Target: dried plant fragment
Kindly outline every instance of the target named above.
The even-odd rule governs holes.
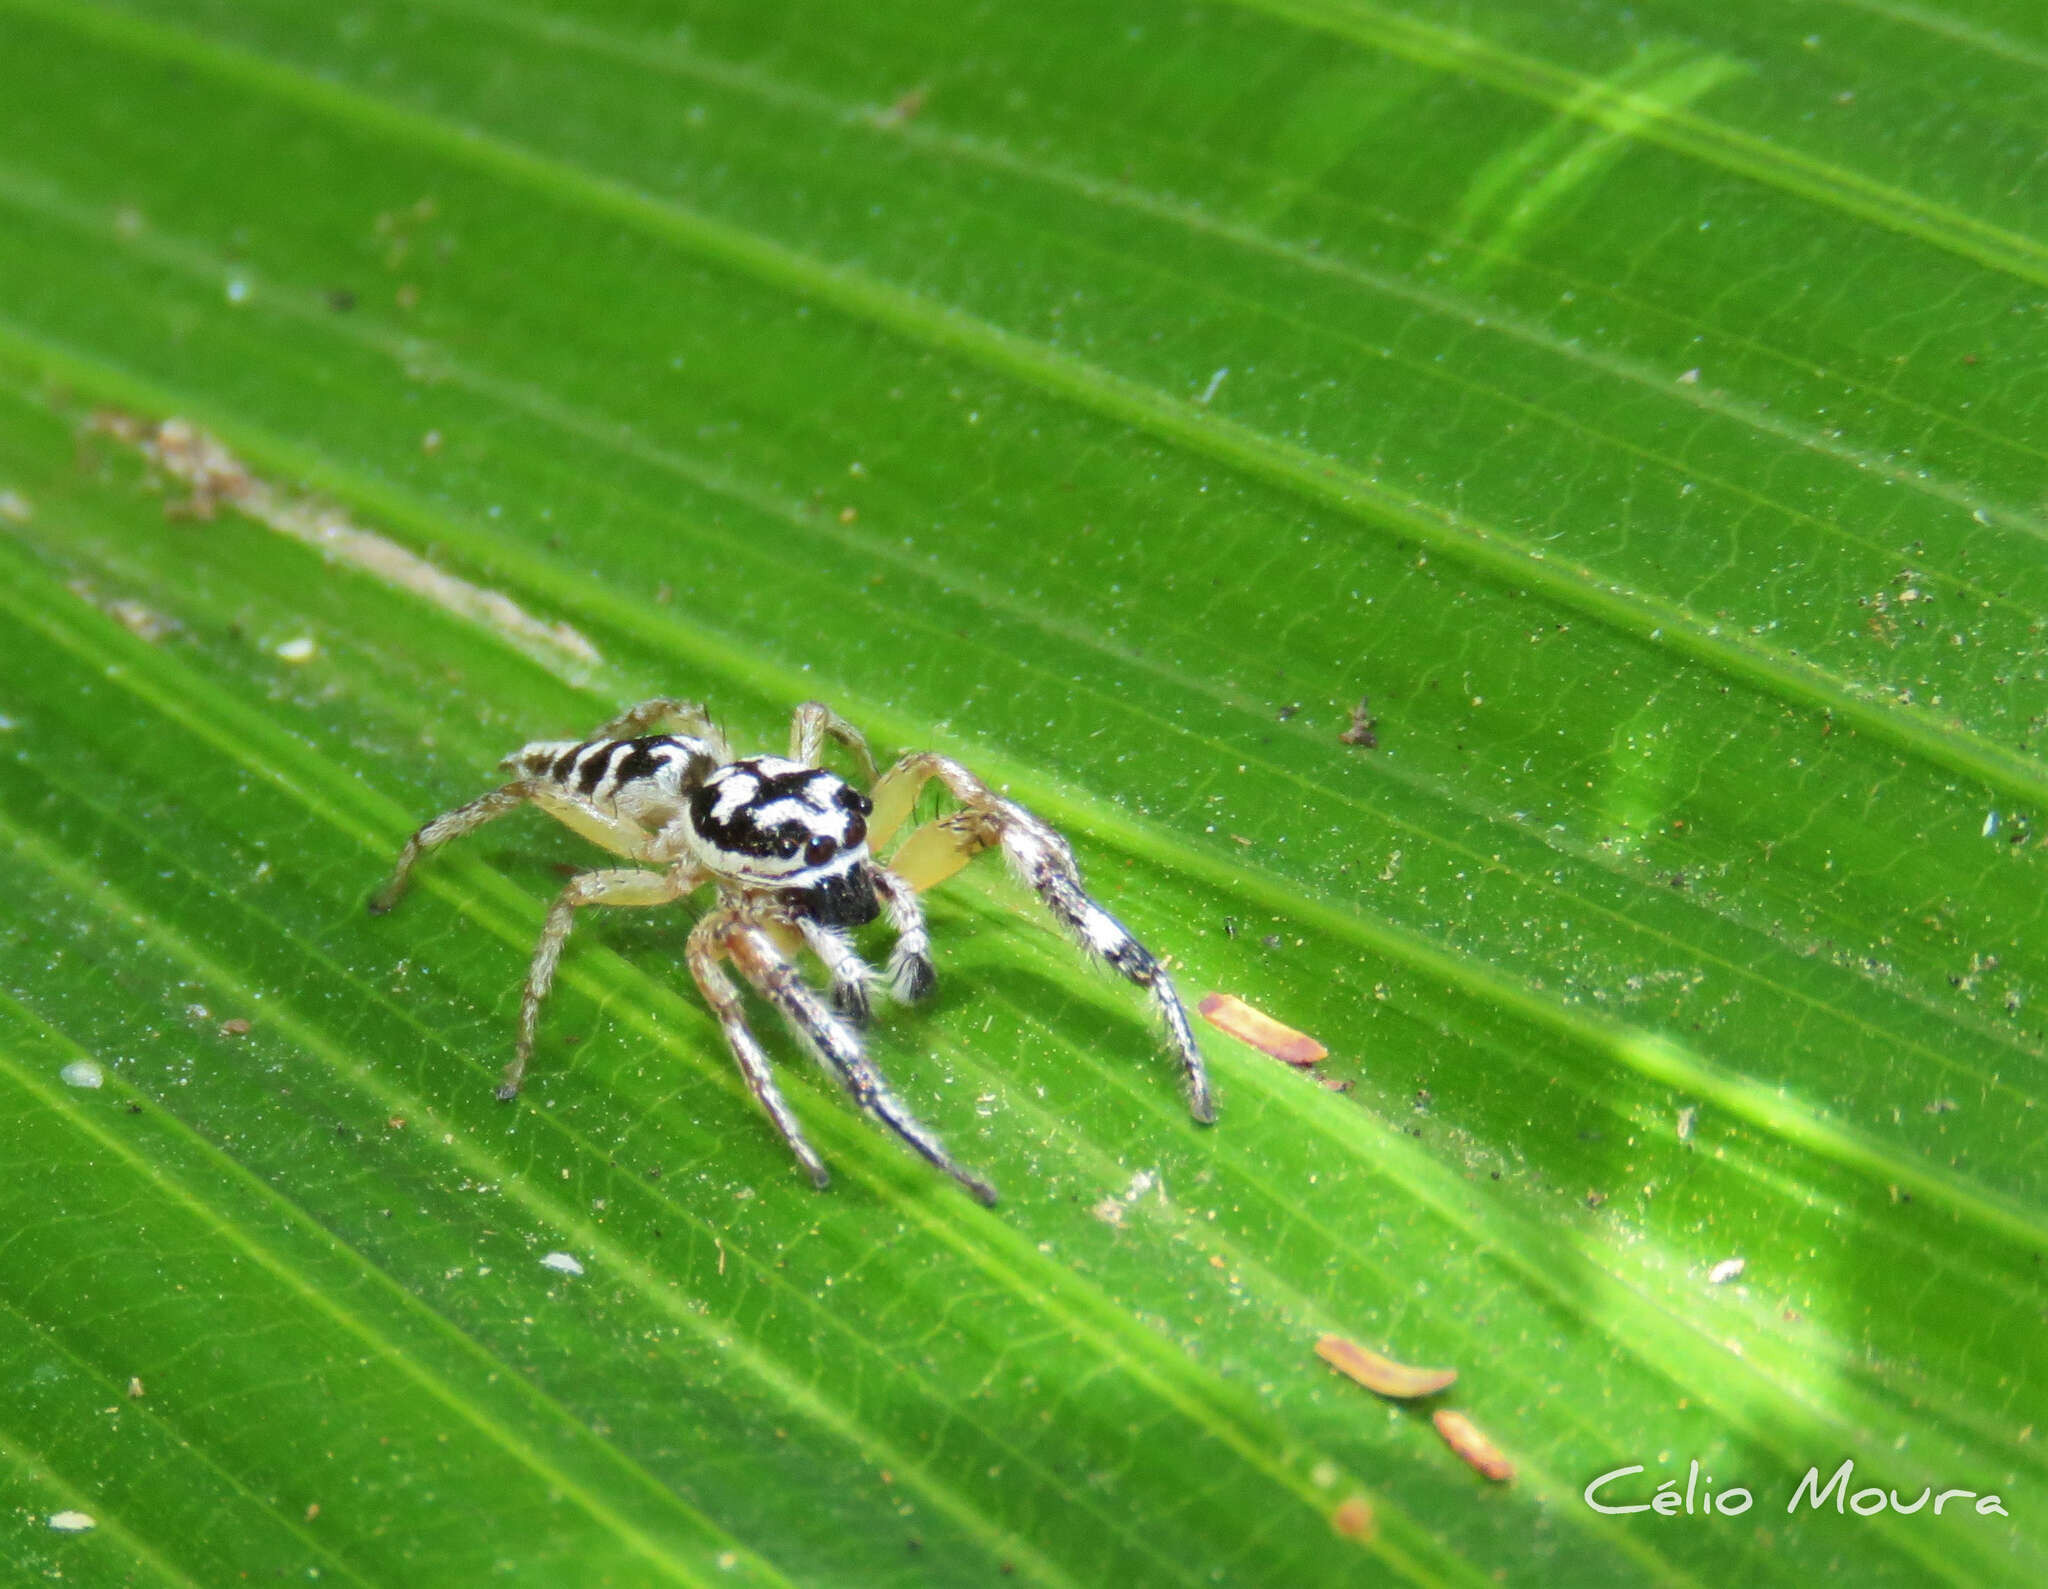
[[[451,575],[402,545],[357,523],[339,508],[290,494],[254,474],[217,438],[187,420],[175,416],[155,425],[118,410],[103,410],[93,415],[92,430],[130,445],[191,492],[187,500],[166,506],[171,515],[210,520],[223,504],[276,532],[314,548],[330,561],[349,564],[465,620],[488,627],[559,675],[578,681],[603,659],[586,638],[566,623],[547,623],[530,615],[507,596]],[[304,661],[312,654],[279,651],[286,661]]]
[[[1357,705],[1351,709],[1349,726],[1337,736],[1341,743],[1366,749],[1377,748],[1376,720],[1369,712],[1369,698],[1361,697]]]
[[[1313,1038],[1272,1018],[1232,995],[1212,993],[1204,997],[1198,1006],[1199,1013],[1219,1029],[1270,1056],[1297,1067],[1312,1066],[1326,1057],[1328,1051]]]
[[[1514,1466],[1492,1441],[1463,1413],[1446,1409],[1437,1411],[1433,1416],[1434,1427],[1455,1455],[1484,1477],[1495,1482],[1508,1482],[1514,1478]]]
[[[1456,1382],[1456,1369],[1417,1367],[1397,1362],[1345,1338],[1326,1334],[1316,1343],[1316,1354],[1332,1367],[1375,1393],[1395,1399],[1413,1399],[1435,1394]]]

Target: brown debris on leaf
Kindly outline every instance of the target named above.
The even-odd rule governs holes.
[[[185,502],[168,505],[168,516],[187,516],[208,522],[215,517],[219,503],[240,504],[250,495],[253,482],[247,470],[217,438],[182,418],[172,417],[157,425],[154,436],[143,443],[143,451],[167,472],[187,486],[192,494]]]
[[[1332,1512],[1330,1518],[1332,1528],[1341,1537],[1362,1541],[1370,1541],[1376,1533],[1376,1518],[1371,1505],[1364,1498],[1355,1496],[1342,1501]]]
[[[1369,697],[1361,697],[1357,705],[1351,709],[1349,726],[1341,732],[1338,737],[1341,743],[1367,749],[1377,748],[1376,721],[1369,713]]]
[[[925,105],[929,91],[927,86],[920,85],[905,92],[887,108],[869,111],[868,118],[871,124],[878,128],[891,129],[903,126],[920,114]]]
[[[1268,1016],[1233,995],[1210,993],[1198,1005],[1198,1012],[1218,1029],[1283,1062],[1305,1069],[1326,1058],[1327,1050],[1313,1038]]]
[[[189,497],[166,502],[166,515],[209,521],[223,505],[274,531],[315,549],[331,563],[347,563],[459,618],[486,626],[559,674],[566,663],[572,682],[603,659],[586,638],[566,623],[547,623],[532,616],[506,595],[449,574],[406,547],[354,521],[339,508],[276,487],[247,468],[220,439],[184,418],[172,417],[155,424],[120,410],[95,412],[89,429],[139,450],[159,471],[187,488]],[[318,649],[287,640],[276,653],[287,662],[309,661]]]
[[[1434,1427],[1454,1454],[1484,1477],[1495,1482],[1511,1482],[1515,1473],[1513,1465],[1492,1441],[1463,1413],[1445,1409],[1433,1414]]]
[[[1415,1399],[1435,1394],[1456,1382],[1456,1369],[1417,1367],[1397,1362],[1343,1337],[1325,1334],[1316,1344],[1316,1354],[1336,1370],[1378,1394],[1395,1399]]]

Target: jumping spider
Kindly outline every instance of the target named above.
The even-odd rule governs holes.
[[[808,701],[793,713],[789,756],[737,758],[701,704],[662,697],[634,706],[580,742],[532,742],[501,762],[513,781],[425,824],[408,840],[388,883],[369,903],[374,914],[392,908],[421,855],[529,802],[606,849],[653,869],[609,868],[575,875],[550,908],[526,981],[513,1058],[496,1092],[501,1101],[515,1099],[535,1042],[537,1020],[578,907],[667,905],[711,882],[717,901],[688,936],[686,960],[752,1091],[818,1188],[830,1178],[775,1084],[766,1054],[745,1021],[738,990],[720,966],[727,960],[865,1109],[984,1204],[996,1201],[992,1185],[958,1163],[892,1092],[854,1031],[868,1020],[875,971],[856,954],[848,930],[885,915],[897,939],[885,976],[894,997],[911,1002],[932,992],[935,977],[919,893],[945,880],[983,850],[1000,845],[1012,868],[1082,948],[1149,992],[1184,1070],[1191,1112],[1200,1123],[1215,1119],[1204,1063],[1171,979],[1151,953],[1085,893],[1071,851],[1055,831],[947,757],[923,751],[905,756],[878,780],[864,736],[825,705]],[[907,819],[924,784],[936,777],[960,807],[914,830],[884,863],[874,857]],[[872,787],[871,797],[816,764],[828,738],[847,749]],[[815,954],[830,979],[828,1002],[798,974],[793,956]]]

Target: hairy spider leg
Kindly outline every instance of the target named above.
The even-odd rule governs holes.
[[[577,909],[591,905],[650,907],[670,903],[686,894],[703,879],[694,870],[678,867],[664,874],[625,868],[588,871],[570,880],[550,908],[534,954],[524,990],[513,1060],[505,1069],[495,1095],[501,1102],[516,1098],[535,1044],[540,1006],[549,991]]]
[[[691,932],[686,949],[686,961],[699,989],[719,1021],[730,1048],[749,1087],[815,1185],[823,1190],[831,1179],[824,1162],[807,1141],[794,1114],[776,1086],[769,1059],[747,1025],[737,988],[717,964],[728,952],[727,935],[735,920],[728,912],[716,911],[703,918]]]
[[[982,1204],[993,1205],[998,1197],[992,1185],[955,1161],[935,1135],[898,1099],[855,1037],[819,1000],[763,928],[736,916],[726,932],[727,951],[736,968],[764,999],[774,1005],[824,1068],[835,1074],[860,1106],[881,1121],[934,1166],[951,1176]]]
[[[796,926],[802,941],[825,967],[831,983],[830,1000],[833,1011],[858,1027],[867,1026],[872,1014],[870,987],[875,978],[874,970],[857,954],[848,931],[820,923],[807,917],[797,917]]]
[[[872,785],[876,777],[876,768],[869,746],[861,732],[824,703],[808,700],[797,707],[792,715],[789,759],[807,767],[816,767],[826,739],[835,740],[852,754],[866,783]]]
[[[423,824],[406,840],[390,878],[367,903],[370,913],[380,915],[389,912],[406,891],[413,868],[424,854],[454,839],[463,836],[530,801],[534,795],[531,783],[520,781],[494,790]]]
[[[879,847],[908,816],[924,783],[936,777],[963,808],[919,827],[889,858],[887,869],[921,892],[947,879],[983,850],[999,844],[1014,874],[1033,890],[1079,946],[1149,994],[1183,1067],[1191,1115],[1202,1124],[1214,1123],[1215,1109],[1205,1065],[1185,1011],[1168,973],[1142,942],[1085,892],[1077,866],[1063,838],[1024,808],[997,795],[959,763],[933,752],[905,756],[876,783],[870,842]]]
[[[914,1002],[929,996],[935,987],[936,977],[929,936],[916,888],[887,867],[876,863],[871,869],[874,886],[888,923],[897,940],[886,971],[892,994],[901,1002]]]
[[[503,786],[429,821],[408,838],[388,882],[369,900],[368,911],[380,915],[389,911],[406,891],[413,868],[424,855],[526,804],[537,804],[570,828],[615,853],[630,858],[645,858],[650,836],[642,828],[544,779],[526,778]],[[516,761],[522,751],[506,761]]]

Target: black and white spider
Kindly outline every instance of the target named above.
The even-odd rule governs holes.
[[[369,903],[376,914],[392,908],[421,855],[529,802],[638,867],[591,870],[571,879],[548,913],[525,986],[514,1056],[496,1092],[503,1101],[516,1097],[534,1046],[537,1021],[578,908],[589,905],[654,906],[672,903],[710,882],[718,898],[688,936],[686,959],[754,1094],[819,1188],[830,1176],[782,1096],[722,962],[729,962],[866,1109],[985,1204],[996,1200],[990,1183],[961,1166],[894,1094],[855,1033],[868,1020],[874,971],[855,951],[848,931],[884,915],[897,938],[885,975],[895,998],[916,1001],[935,986],[930,943],[917,895],[949,877],[986,848],[1000,846],[1011,866],[1082,948],[1149,992],[1184,1070],[1191,1112],[1203,1124],[1215,1118],[1205,1066],[1171,979],[1152,953],[1085,893],[1069,847],[1055,831],[949,758],[924,751],[905,756],[878,780],[863,735],[824,705],[808,701],[793,713],[789,756],[736,758],[700,704],[659,697],[624,712],[579,742],[532,742],[503,761],[513,781],[425,824],[407,842],[389,881]],[[875,858],[910,815],[921,788],[936,777],[959,807],[910,833],[885,863]],[[828,738],[847,748],[872,787],[871,797],[816,764]],[[808,948],[830,979],[829,1003],[798,974],[792,958]]]

